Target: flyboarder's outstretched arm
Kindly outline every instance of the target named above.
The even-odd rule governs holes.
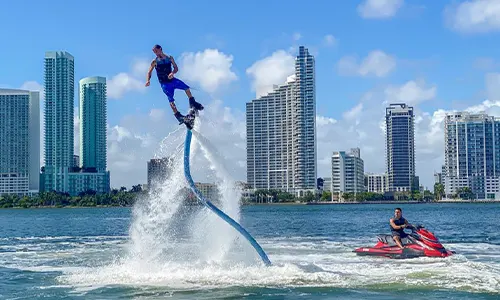
[[[145,85],[146,87],[150,85],[150,81],[153,69],[154,69],[156,62],[156,60],[153,60],[151,63],[149,70],[148,70],[146,83]]]

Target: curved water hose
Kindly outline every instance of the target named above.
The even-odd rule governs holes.
[[[272,265],[266,254],[261,247],[257,242],[242,226],[211,203],[209,200],[205,199],[195,186],[195,185],[190,173],[190,147],[192,135],[192,131],[188,129],[186,135],[184,151],[184,171],[185,177],[189,184],[191,189],[195,194],[199,200],[199,201],[238,231],[247,239],[261,257],[263,261],[267,266]]]

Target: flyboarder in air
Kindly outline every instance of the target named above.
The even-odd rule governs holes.
[[[161,46],[157,44],[153,47],[152,51],[156,54],[156,58],[152,61],[147,74],[146,88],[150,85],[150,81],[153,69],[155,69],[160,84],[163,91],[167,96],[174,114],[180,124],[185,124],[190,129],[192,129],[195,111],[200,111],[205,108],[200,103],[196,102],[190,91],[190,87],[181,80],[174,77],[174,74],[178,72],[178,68],[172,56],[166,55],[163,51]],[[189,100],[189,104],[191,109],[187,116],[184,116],[178,111],[174,102],[174,93],[175,89],[179,89],[184,90]]]

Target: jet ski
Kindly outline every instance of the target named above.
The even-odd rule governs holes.
[[[390,234],[383,234],[377,235],[378,241],[376,245],[372,247],[360,247],[353,251],[354,252],[361,256],[379,256],[393,258],[404,258],[427,257],[447,257],[454,254],[456,252],[445,249],[436,236],[421,225],[411,226],[406,227],[412,231],[408,236],[401,239],[401,242],[404,248],[403,250],[397,245]]]

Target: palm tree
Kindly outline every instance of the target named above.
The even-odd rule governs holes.
[[[443,195],[445,194],[444,187],[444,185],[440,183],[435,183],[434,187],[434,191],[435,197],[437,200],[441,200]]]

